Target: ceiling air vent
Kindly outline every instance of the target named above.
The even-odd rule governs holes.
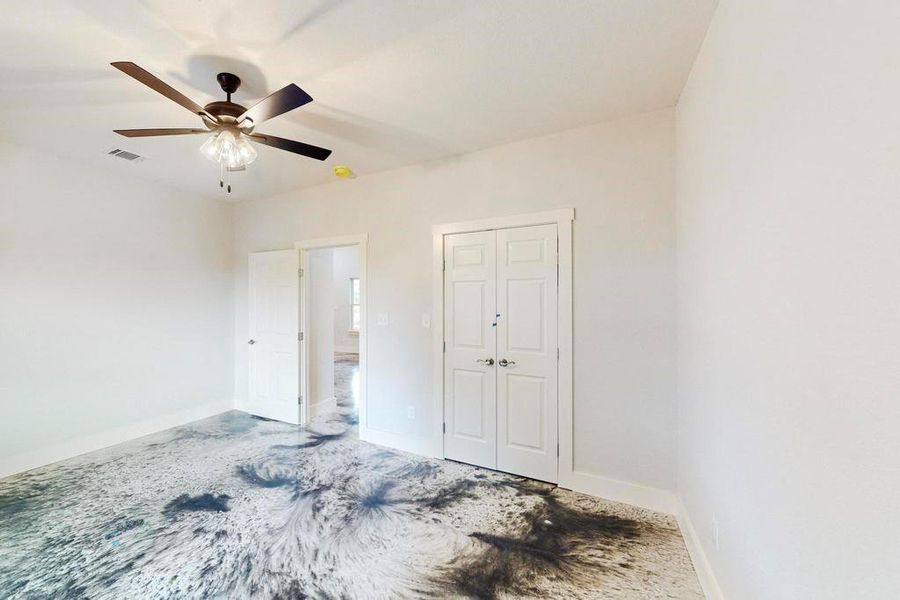
[[[143,161],[144,157],[128,151],[116,148],[114,148],[108,151],[108,155],[114,156],[128,161],[139,162]]]

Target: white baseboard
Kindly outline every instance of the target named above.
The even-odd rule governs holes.
[[[559,482],[560,487],[602,498],[676,516],[678,510],[677,496],[671,491],[613,479],[580,471],[574,471],[564,480]],[[403,435],[369,428],[360,427],[360,439],[369,442],[432,458],[441,458],[440,441],[428,438]]]
[[[692,522],[681,500],[675,493],[665,490],[617,480],[582,472],[575,471],[571,475],[569,481],[560,483],[561,487],[565,487],[579,492],[656,511],[674,515],[677,521],[703,592],[708,600],[725,600],[723,594]]]
[[[233,403],[233,408],[239,411],[244,412],[249,414],[253,414],[251,410],[249,410],[251,407],[249,400],[245,398],[236,397]]]
[[[677,500],[675,494],[670,491],[613,479],[579,471],[573,471],[566,482],[560,482],[560,486],[575,491],[614,501],[633,505],[655,511],[674,515],[677,511]]]
[[[234,400],[218,401],[151,418],[137,423],[78,438],[58,444],[19,454],[0,460],[0,478],[29,470],[117,444],[228,411],[234,409]]]
[[[703,592],[708,600],[724,600],[725,596],[722,592],[697,533],[682,501],[678,497],[677,502],[678,509],[676,517],[692,562]]]
[[[434,448],[433,440],[428,438],[409,436],[368,428],[360,427],[359,434],[361,440],[375,444],[389,447],[431,458],[437,457]]]

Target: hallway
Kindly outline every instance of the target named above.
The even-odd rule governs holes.
[[[349,353],[335,352],[334,357],[334,384],[335,410],[313,418],[314,425],[318,422],[336,422],[348,425],[352,428],[347,433],[347,435],[358,439],[359,405],[360,384],[359,379],[359,355],[355,353]]]

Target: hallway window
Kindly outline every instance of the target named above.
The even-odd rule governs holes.
[[[351,308],[350,313],[350,331],[357,332],[359,331],[361,310],[360,305],[360,282],[359,278],[350,278],[350,304]]]

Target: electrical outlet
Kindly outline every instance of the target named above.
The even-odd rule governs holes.
[[[431,321],[431,317],[429,313],[423,313],[422,315],[421,324],[422,322],[422,327],[427,329],[430,328]]]
[[[718,520],[713,516],[712,523],[712,539],[715,549],[718,550],[720,549],[720,528]]]
[[[407,411],[407,413],[408,419],[413,420],[415,419],[415,407],[413,406],[408,406]]]
[[[388,313],[377,313],[377,324],[380,326],[387,326],[390,320]]]

